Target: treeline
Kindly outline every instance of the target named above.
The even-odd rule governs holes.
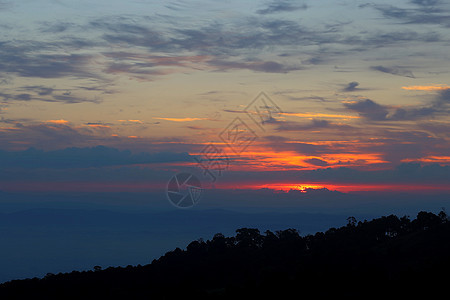
[[[210,240],[205,241],[201,239],[192,242],[183,250],[178,248],[145,266],[112,267],[103,270],[98,266],[92,271],[79,272],[75,271],[65,274],[49,274],[44,278],[13,281],[0,285],[0,299],[108,299],[170,299],[180,297],[210,298],[215,299],[241,298],[296,297],[294,298],[351,296],[368,298],[422,296],[429,297],[445,291],[449,281],[450,253],[450,224],[446,212],[442,211],[438,214],[421,211],[413,221],[408,217],[387,216],[368,221],[359,221],[349,216],[347,225],[311,235],[302,236],[294,229],[261,232],[257,229],[249,228],[238,229],[232,238],[219,233]]]

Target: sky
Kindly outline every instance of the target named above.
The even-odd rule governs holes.
[[[349,215],[361,220],[391,214],[415,216],[421,210],[437,212],[450,206],[450,1],[442,0],[357,1],[353,0],[151,1],[81,0],[0,0],[0,281],[90,268],[145,263],[196,238],[211,238],[216,231],[231,235],[238,227],[257,227],[263,231],[295,228],[306,234],[345,224]]]
[[[118,191],[122,192],[164,190],[171,177],[180,172],[196,174],[204,188],[250,190],[267,189],[286,192],[292,189],[305,192],[323,189],[342,192],[397,192],[450,193],[449,111],[450,97],[449,72],[450,2],[435,0],[388,1],[80,1],[24,1],[0,1],[0,190],[7,192]]]

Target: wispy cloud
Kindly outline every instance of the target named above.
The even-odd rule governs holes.
[[[126,122],[131,123],[143,124],[144,122],[140,120],[133,119],[131,120],[117,120],[122,123],[128,123]]]
[[[81,148],[77,147],[51,151],[44,151],[35,149],[13,152],[4,151],[0,150],[0,160],[2,168],[15,167],[20,167],[28,169],[43,168],[54,168],[58,169],[71,168],[102,167],[107,166],[128,165],[152,163],[174,162],[179,161],[179,162],[190,161],[191,157],[186,153],[165,152],[153,153],[143,152],[135,154],[128,150],[121,150],[114,148],[102,146]]]
[[[241,62],[218,60],[212,60],[207,63],[214,66],[223,71],[235,69],[246,69],[258,72],[277,73],[287,73],[292,71],[301,70],[305,68],[301,66],[295,66],[281,63],[273,61],[263,61],[245,62]]]
[[[306,10],[308,7],[305,3],[301,4],[295,1],[285,0],[281,0],[277,1],[274,1],[267,3],[266,7],[261,9],[257,10],[257,13],[263,15],[279,13],[284,12],[291,12],[301,10]]]
[[[69,121],[62,119],[58,120],[49,120],[45,121],[45,123],[58,124],[68,124],[69,122]]]
[[[446,90],[450,89],[450,86],[443,84],[441,85],[436,85],[422,86],[418,85],[412,86],[403,86],[402,89],[406,90],[425,91],[437,91]]]
[[[354,119],[361,118],[358,116],[346,115],[334,114],[314,113],[295,113],[287,112],[278,113],[281,115],[293,116],[305,118],[329,118],[348,119]]]
[[[93,128],[104,129],[108,130],[112,128],[111,126],[106,124],[100,123],[87,123],[83,125]]]
[[[154,119],[158,119],[163,120],[175,122],[189,122],[203,120],[207,120],[207,118],[188,118],[190,117],[184,118],[170,118],[158,117],[154,117]]]
[[[446,3],[442,1],[413,0],[411,3],[415,4],[419,7],[409,8],[411,7],[405,8],[393,5],[371,4],[369,6],[374,8],[387,18],[401,21],[405,24],[433,24],[445,27],[449,27],[450,25],[448,10],[442,8]]]
[[[396,67],[398,66],[392,67],[387,67],[379,65],[380,66],[372,66],[371,69],[385,73],[386,73],[399,76],[407,77],[411,78],[415,78],[414,74],[409,70],[406,69],[402,67]]]
[[[10,89],[3,89],[3,92],[0,92],[0,96],[4,102],[21,101],[36,101],[55,102],[69,104],[83,103],[87,102],[94,103],[100,103],[103,99],[98,95],[105,91],[100,91],[100,93],[96,91],[92,92],[88,92],[88,96],[83,95],[76,89],[56,89],[51,87],[41,86],[24,86],[22,87],[18,87],[12,90]],[[75,93],[73,90],[77,90]]]

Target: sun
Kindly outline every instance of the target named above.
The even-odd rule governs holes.
[[[273,183],[271,184],[266,184],[257,186],[257,188],[265,188],[279,191],[288,192],[294,190],[294,191],[298,191],[306,193],[308,189],[322,189],[326,187],[322,185],[312,184],[295,184],[277,183]]]

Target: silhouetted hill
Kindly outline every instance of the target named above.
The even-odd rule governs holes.
[[[323,214],[299,212],[294,210],[290,212],[270,211],[249,212],[218,209],[214,210],[206,209],[157,211],[141,209],[141,211],[127,210],[122,207],[114,209],[89,209],[42,207],[32,209],[8,211],[0,214],[0,284],[9,280],[42,277],[49,272],[56,273],[78,270],[88,270],[97,264],[103,267],[147,264],[165,253],[178,247],[183,248],[192,241],[200,237],[211,238],[219,231],[228,236],[234,235],[236,228],[258,228],[262,231],[269,229],[280,229],[295,228],[301,230],[301,234],[310,234],[346,224],[346,214]],[[359,219],[371,219],[375,216],[358,214]],[[5,210],[2,204],[0,211]]]
[[[227,237],[219,233],[207,241],[199,240],[191,242],[184,251],[178,248],[153,261],[150,265],[111,268],[92,271],[53,275],[49,274],[43,279],[16,280],[0,285],[0,299],[109,299],[170,299],[180,297],[211,298],[284,298],[293,294],[295,298],[351,296],[369,298],[381,298],[417,296],[429,297],[446,291],[449,276],[450,256],[450,223],[444,211],[438,214],[420,212],[413,221],[406,217],[399,218],[393,215],[362,222],[350,217],[347,225],[311,235],[302,236],[294,229],[261,233],[258,229],[246,228],[237,229],[234,237]]]

